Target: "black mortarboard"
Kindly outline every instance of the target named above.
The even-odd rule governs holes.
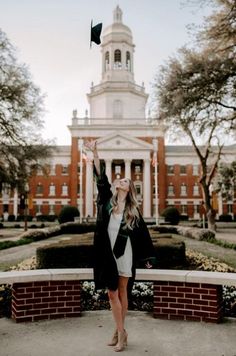
[[[99,45],[101,42],[100,37],[102,29],[102,23],[97,24],[96,26],[92,26],[92,20],[91,23],[91,32],[90,45],[90,49],[91,47],[92,42],[94,42]]]

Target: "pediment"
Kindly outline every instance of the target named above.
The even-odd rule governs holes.
[[[118,132],[108,136],[103,137],[97,140],[97,145],[100,151],[101,150],[133,150],[151,150],[153,149],[153,145],[146,142],[141,139],[135,138],[131,136],[129,136],[123,133]]]

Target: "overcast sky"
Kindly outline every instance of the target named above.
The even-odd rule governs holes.
[[[135,45],[134,65],[135,81],[140,85],[144,82],[147,93],[151,94],[151,85],[160,65],[180,47],[192,41],[186,26],[191,23],[202,24],[204,16],[209,15],[209,8],[197,9],[186,5],[187,0],[0,0],[0,27],[7,35],[12,44],[17,48],[17,55],[20,61],[28,65],[34,81],[46,95],[45,104],[46,113],[44,117],[45,127],[44,134],[45,138],[56,138],[57,144],[70,144],[70,135],[66,125],[71,124],[72,111],[77,108],[79,116],[83,117],[88,106],[86,95],[90,90],[91,81],[95,85],[99,83],[101,78],[101,48],[94,44],[91,50],[89,47],[90,35],[90,23],[92,18],[94,24],[102,22],[104,28],[113,22],[113,11],[118,4],[123,12],[123,23],[130,27]]]

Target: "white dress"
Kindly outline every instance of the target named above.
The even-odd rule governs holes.
[[[130,240],[130,238],[128,237],[124,254],[120,257],[118,259],[114,256],[115,259],[117,264],[118,272],[119,276],[130,277],[132,276],[132,248]],[[108,232],[111,244],[112,251],[115,244],[118,233],[120,226],[123,214],[119,214],[111,213],[108,228]]]

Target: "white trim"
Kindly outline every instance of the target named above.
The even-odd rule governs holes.
[[[176,281],[190,283],[202,283],[218,285],[236,286],[236,273],[213,272],[201,271],[177,270],[164,270],[154,269],[150,270],[146,269],[137,269],[136,276],[136,280],[159,281]],[[8,284],[38,281],[65,280],[93,280],[93,269],[89,268],[79,269],[53,269],[21,271],[0,272],[0,284]]]

